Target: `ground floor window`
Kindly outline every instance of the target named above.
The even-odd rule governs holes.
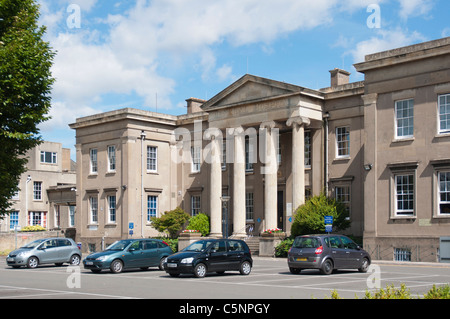
[[[254,198],[253,193],[246,193],[246,220],[248,221],[252,221],[254,218]]]
[[[414,216],[414,174],[406,174],[404,175],[395,175],[395,214],[398,216]]]
[[[195,195],[196,196],[191,196],[191,215],[194,216],[199,215],[197,214],[201,213],[201,196]]]
[[[438,197],[439,205],[439,214],[444,215],[449,215],[450,217],[450,172],[440,172],[438,173],[439,181],[438,179],[439,187],[439,199]]]
[[[150,222],[152,217],[157,217],[158,196],[149,195],[148,197],[147,204],[147,221]]]
[[[10,230],[15,230],[15,227],[18,226],[19,226],[19,212],[17,211],[12,211],[9,215],[9,221]]]
[[[28,220],[28,224],[32,226],[41,226],[45,228],[47,227],[47,213],[45,212],[29,212]]]

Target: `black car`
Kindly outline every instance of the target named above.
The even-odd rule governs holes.
[[[202,278],[209,272],[216,272],[221,274],[227,271],[238,271],[243,275],[250,275],[253,262],[250,250],[245,242],[241,240],[231,239],[205,239],[193,243],[181,251],[166,258],[163,265],[165,271],[172,277],[177,277],[181,274],[193,274],[198,278]]]
[[[371,258],[369,254],[355,243],[348,237],[341,235],[311,235],[299,236],[295,238],[293,245],[288,254],[288,265],[291,273],[298,274],[303,269],[319,269],[322,274],[328,275],[337,269],[357,269],[361,272],[367,272],[371,262]]]

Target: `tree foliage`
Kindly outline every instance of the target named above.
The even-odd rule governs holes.
[[[5,214],[10,206],[9,200],[18,189],[18,183],[21,175],[25,170],[27,159],[23,156],[31,149],[40,143],[40,139],[38,125],[48,119],[47,115],[50,109],[51,102],[50,93],[54,80],[51,75],[51,68],[55,54],[47,43],[43,39],[45,27],[38,25],[39,7],[34,0],[0,0],[0,147],[0,218]]]
[[[333,229],[338,231],[347,229],[350,225],[350,222],[347,217],[349,217],[348,212],[344,204],[341,203],[332,198],[327,197],[323,192],[321,195],[313,197],[297,209],[295,215],[291,230],[292,236],[320,233],[325,233],[324,216],[333,216]]]
[[[166,212],[160,217],[151,217],[152,227],[161,232],[165,232],[169,234],[170,238],[176,238],[178,233],[180,232],[190,217],[183,209],[178,207],[171,211]]]

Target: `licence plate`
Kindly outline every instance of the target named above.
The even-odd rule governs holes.
[[[12,257],[8,258],[5,260],[8,262],[13,262],[14,260],[14,258],[10,258]]]
[[[91,261],[86,261],[86,265],[93,265],[93,262]]]
[[[297,258],[296,261],[307,261],[307,258]]]
[[[168,263],[167,266],[169,268],[176,268],[177,266],[177,264],[175,263]]]

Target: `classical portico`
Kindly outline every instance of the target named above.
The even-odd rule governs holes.
[[[211,224],[211,236],[220,237],[224,235],[222,231],[223,216],[220,198],[223,194],[231,197],[228,206],[231,214],[232,232],[233,237],[246,237],[249,223],[254,227],[254,233],[259,233],[266,229],[278,228],[280,215],[287,217],[292,215],[292,211],[305,202],[305,129],[317,131],[321,134],[322,124],[322,110],[323,98],[319,92],[288,84],[254,76],[246,75],[204,104],[201,109],[209,114],[209,129],[220,129],[225,140],[227,164],[225,172],[218,158],[223,158],[222,153],[217,151],[220,147],[220,140],[212,140],[211,147],[215,159],[210,165],[210,184],[209,193]],[[247,216],[251,199],[256,201],[254,216]],[[281,143],[280,136],[283,136],[283,141],[290,140],[289,145]],[[253,168],[249,170],[247,164],[253,159]],[[290,156],[281,157],[281,150]],[[222,194],[222,189],[227,189],[230,193]],[[228,185],[224,185],[223,178],[227,178]],[[283,199],[279,196],[282,191]],[[253,197],[248,196],[249,191]]]

